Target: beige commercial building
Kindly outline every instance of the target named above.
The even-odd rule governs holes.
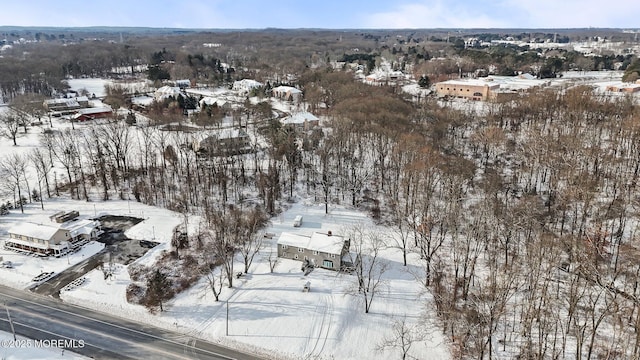
[[[471,100],[484,101],[495,97],[495,91],[500,88],[500,84],[489,81],[477,79],[467,79],[463,80],[450,80],[442,82],[436,84],[436,92],[439,97],[451,97],[462,98]]]

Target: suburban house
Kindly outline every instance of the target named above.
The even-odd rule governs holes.
[[[272,89],[272,93],[274,97],[289,101],[293,101],[295,102],[299,101],[302,96],[302,91],[294,87],[288,86],[279,86]]]
[[[156,101],[161,101],[170,97],[176,97],[181,94],[181,90],[180,87],[173,87],[166,85],[157,89],[154,93],[154,97]]]
[[[343,263],[343,257],[349,253],[350,241],[339,235],[333,235],[330,231],[326,233],[315,232],[310,236],[294,233],[283,232],[280,236],[277,242],[277,253],[278,257],[302,261],[308,261],[312,266],[333,270],[340,270]]]
[[[237,92],[241,95],[246,95],[250,93],[254,88],[257,88],[263,86],[263,84],[257,81],[250,79],[241,79],[243,80],[235,81],[232,86],[232,90],[236,91]]]
[[[221,98],[207,96],[202,98],[199,102],[200,109],[201,107],[202,109],[205,105],[209,106],[213,106],[214,105],[220,108],[227,110],[231,109],[231,103],[225,99]]]
[[[308,112],[299,112],[281,119],[280,122],[284,125],[293,127],[297,130],[309,130],[319,125],[319,118],[312,114]]]
[[[95,119],[106,118],[113,116],[113,110],[109,107],[97,107],[91,108],[81,109],[77,111],[75,115],[73,115],[72,120],[76,122],[82,122]]]
[[[39,254],[43,256],[60,256],[71,250],[76,249],[90,241],[96,239],[102,232],[99,222],[94,220],[84,219],[77,219],[77,212],[55,214],[51,219],[55,224],[49,225],[26,222],[18,224],[8,230],[9,236],[4,245],[6,249]],[[60,220],[65,222],[59,223]]]
[[[83,219],[73,219],[61,225],[61,228],[67,230],[70,235],[70,245],[71,249],[77,248],[93,240],[97,239],[102,232],[101,227],[99,222],[95,220]]]
[[[191,85],[191,81],[188,79],[181,79],[175,81],[175,85],[181,89],[190,87]]]
[[[201,157],[214,156],[223,156],[243,154],[251,152],[251,141],[249,136],[245,130],[232,128],[233,129],[223,129],[193,144],[193,148]]]

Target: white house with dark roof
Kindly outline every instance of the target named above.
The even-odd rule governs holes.
[[[307,261],[314,266],[337,271],[341,269],[343,256],[347,255],[350,247],[350,241],[339,235],[333,235],[330,231],[326,233],[315,232],[309,236],[295,233],[283,232],[277,241],[278,257],[302,261]]]

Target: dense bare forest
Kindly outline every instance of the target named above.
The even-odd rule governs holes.
[[[173,251],[159,268],[184,267],[183,279],[166,279],[158,269],[134,269],[133,278],[150,274],[148,292],[131,288],[130,298],[155,303],[149,296],[162,300],[173,294],[162,289],[184,290],[213,265],[209,259],[218,258],[226,268],[232,265],[229,249],[240,249],[249,265],[264,222],[300,193],[312,194],[318,203],[341,203],[368,211],[377,221],[397,228],[396,246],[407,256],[418,256],[422,267],[406,266],[436,299],[424,307],[436,307],[441,328],[448,338],[456,358],[490,358],[498,352],[509,358],[535,359],[550,358],[640,358],[640,250],[638,240],[638,178],[640,174],[640,113],[632,98],[612,98],[596,95],[589,86],[534,90],[509,101],[487,103],[478,110],[461,110],[430,97],[414,103],[393,86],[373,87],[353,80],[353,74],[329,65],[350,53],[388,55],[396,65],[436,79],[460,72],[460,60],[426,61],[433,56],[463,54],[468,71],[491,61],[443,40],[444,34],[402,34],[402,43],[395,34],[323,32],[272,32],[176,35],[127,39],[127,44],[85,42],[62,47],[55,44],[28,44],[30,55],[21,61],[6,61],[19,50],[0,59],[1,87],[5,99],[13,101],[25,93],[48,95],[65,87],[59,82],[66,76],[112,76],[115,67],[160,66],[171,79],[189,78],[210,85],[222,85],[245,77],[271,81],[295,74],[291,82],[304,91],[304,103],[328,119],[326,129],[298,133],[279,124],[268,104],[248,104],[240,111],[228,112],[267,145],[254,143],[249,155],[201,157],[191,147],[199,134],[186,131],[162,131],[154,125],[171,121],[186,122],[181,112],[149,111],[150,125],[133,127],[116,119],[104,125],[42,134],[42,146],[26,158],[17,156],[1,158],[8,190],[51,197],[65,192],[75,199],[93,200],[132,196],[138,201],[175,210],[188,219],[193,213],[205,217],[207,226],[196,239],[176,238]],[[504,63],[504,68],[528,68],[535,64],[522,59]],[[25,167],[32,167],[38,174],[37,184],[25,181]],[[52,180],[51,166],[55,161],[66,171]],[[222,279],[210,278],[212,291],[220,293]],[[233,267],[225,270],[228,287],[233,286]],[[219,43],[223,45],[203,48],[202,43]],[[632,64],[635,57],[617,59]],[[376,66],[364,59],[362,66]]]

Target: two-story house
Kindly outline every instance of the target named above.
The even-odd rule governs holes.
[[[278,257],[302,261],[307,261],[314,266],[332,270],[340,270],[342,265],[342,260],[343,256],[347,255],[350,247],[350,241],[339,235],[333,235],[330,230],[327,233],[315,232],[310,236],[300,234],[284,232],[281,234],[277,242],[278,252]]]

